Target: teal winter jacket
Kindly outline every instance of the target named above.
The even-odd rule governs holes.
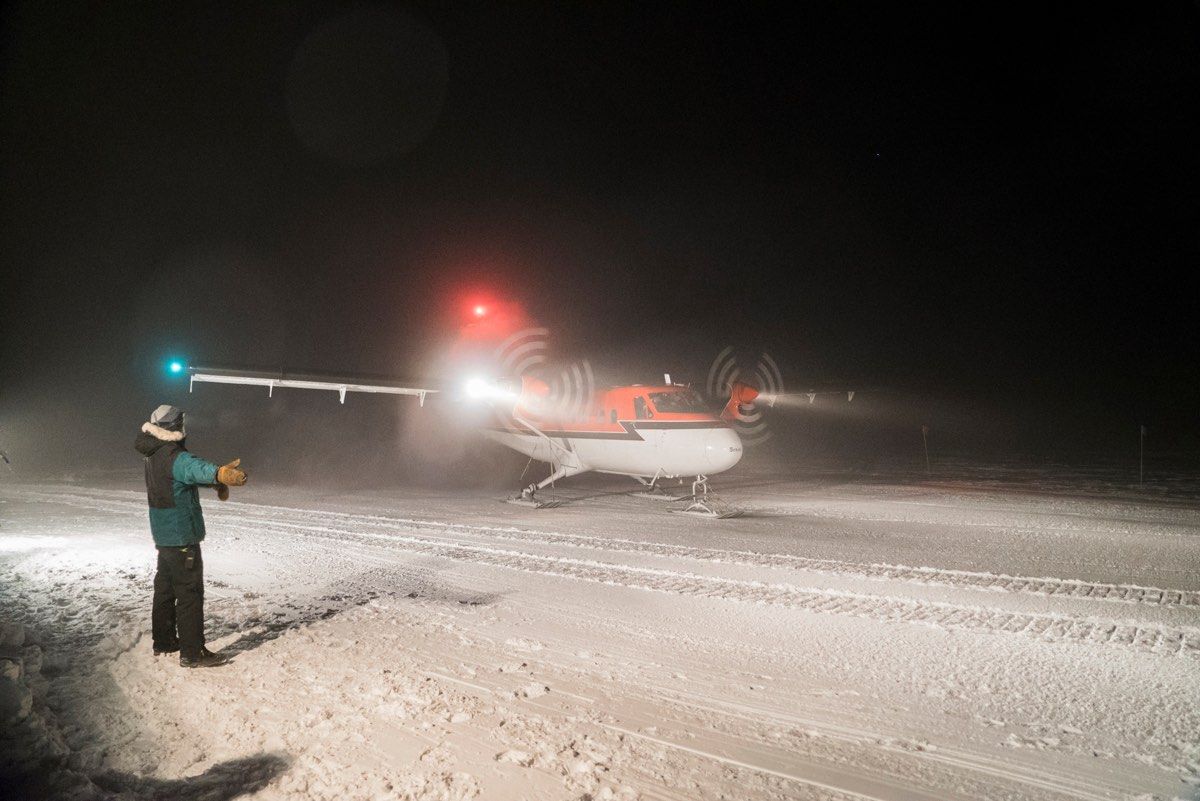
[[[198,494],[198,486],[216,485],[218,466],[193,455],[185,449],[183,432],[169,431],[147,422],[135,442],[135,448],[144,456],[151,532],[156,546],[185,546],[201,542],[205,536],[205,527]]]

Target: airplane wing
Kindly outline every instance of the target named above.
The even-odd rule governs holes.
[[[855,396],[857,390],[831,389],[825,389],[821,390],[806,390],[794,393],[790,393],[794,396],[802,396],[806,399],[808,404],[813,404],[818,396],[829,396],[840,397],[845,396],[847,402],[852,402]],[[775,401],[773,399],[768,402],[773,406]]]
[[[338,392],[340,402],[344,403],[347,392],[376,393],[417,396],[422,407],[427,395],[439,392],[437,388],[414,386],[407,383],[385,379],[375,379],[347,378],[289,373],[278,371],[259,371],[192,366],[188,368],[190,376],[189,391],[193,391],[195,383],[215,383],[260,386],[267,386],[269,397],[276,387],[324,390]]]

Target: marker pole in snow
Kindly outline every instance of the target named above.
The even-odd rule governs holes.
[[[923,440],[925,460],[926,461],[927,475],[931,474],[931,470],[927,436],[930,428],[926,425],[922,425],[921,429]]]
[[[1144,424],[1140,426],[1140,433],[1139,442],[1140,446],[1139,451],[1139,486],[1144,485],[1144,446],[1146,431],[1145,425]]]

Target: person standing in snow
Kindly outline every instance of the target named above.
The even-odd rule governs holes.
[[[228,499],[228,487],[244,485],[248,476],[239,468],[240,458],[220,467],[190,454],[185,447],[184,411],[169,405],[160,405],[135,439],[135,448],[144,458],[151,532],[158,552],[152,611],[152,634],[154,655],[180,652],[180,665],[186,667],[207,667],[222,664],[227,659],[205,648],[203,625],[203,568],[200,543],[206,535],[197,487],[214,486],[221,501]]]

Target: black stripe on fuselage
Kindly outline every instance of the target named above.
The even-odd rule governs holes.
[[[633,423],[637,429],[655,429],[661,430],[672,429],[713,429],[730,428],[729,424],[722,421],[637,421]]]
[[[547,437],[561,439],[608,439],[628,441],[645,441],[636,429],[657,430],[686,429],[690,430],[701,429],[729,429],[729,425],[721,421],[631,421],[623,420],[618,422],[625,431],[620,432],[608,431],[588,431],[544,430],[540,432]],[[530,436],[537,434],[530,430],[523,430],[509,426],[491,429],[498,432]]]

